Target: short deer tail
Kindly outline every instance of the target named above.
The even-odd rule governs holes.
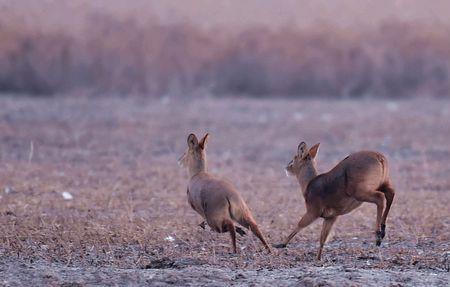
[[[233,202],[232,203],[228,197],[227,197],[229,214],[231,218],[232,219],[240,224],[241,224],[241,220],[244,216],[245,211],[244,210],[246,207],[244,203],[244,206],[240,206],[242,205],[236,206]]]
[[[381,189],[383,185],[387,185],[386,184],[389,180],[389,168],[387,160],[385,156],[381,154],[379,154],[378,157],[378,159],[381,165],[383,174],[383,182],[382,186],[380,186]]]

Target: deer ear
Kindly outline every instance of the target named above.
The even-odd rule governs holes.
[[[192,133],[188,136],[187,141],[188,145],[191,149],[195,148],[199,145],[197,137],[196,137],[194,133],[193,135]]]
[[[205,149],[209,138],[209,133],[206,133],[203,138],[199,141],[199,144],[200,148]]]
[[[298,151],[297,151],[299,156],[302,158],[305,156],[306,156],[307,150],[307,146],[305,142],[301,142],[298,147]]]
[[[320,143],[315,144],[312,148],[311,146],[311,149],[309,151],[309,155],[313,158],[315,158],[317,154],[319,147]]]

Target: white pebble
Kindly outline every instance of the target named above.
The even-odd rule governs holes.
[[[11,187],[7,186],[4,188],[4,192],[7,194],[15,192],[14,191]]]
[[[172,242],[176,240],[172,237],[173,236],[168,235],[170,236],[165,237],[165,241]]]
[[[73,198],[73,197],[71,193],[64,191],[66,192],[62,192],[62,195],[65,200],[72,200]]]

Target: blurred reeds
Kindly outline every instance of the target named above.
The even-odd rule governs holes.
[[[21,21],[0,21],[0,92],[25,93],[39,95],[58,94],[81,89],[97,94],[141,94],[149,96],[160,96],[165,94],[191,96],[201,91],[207,91],[219,96],[242,95],[257,97],[291,96],[296,97],[390,97],[401,98],[419,96],[448,97],[450,89],[450,30],[445,26],[400,22],[394,20],[380,24],[375,28],[347,30],[323,24],[305,29],[286,27],[274,30],[262,27],[257,27],[237,32],[223,31],[219,29],[205,30],[189,25],[178,24],[164,25],[151,21],[143,24],[131,19],[125,20],[102,14],[91,14],[86,20],[84,32],[76,35],[61,29],[50,31],[21,26]]]

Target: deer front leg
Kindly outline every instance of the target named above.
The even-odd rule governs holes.
[[[338,217],[334,217],[330,218],[325,218],[323,224],[320,239],[320,245],[319,250],[317,256],[317,260],[320,260],[321,258],[322,253],[324,244],[325,243],[331,229],[337,218]]]
[[[287,245],[296,234],[302,229],[306,227],[316,220],[318,217],[312,214],[307,212],[300,220],[297,225],[293,232],[289,235],[283,243],[273,245],[273,247],[278,248],[285,248]]]
[[[237,253],[236,240],[236,234],[235,227],[234,223],[230,220],[226,220],[223,224],[223,230],[225,230],[229,232],[230,234],[233,251],[234,255],[235,254]]]

